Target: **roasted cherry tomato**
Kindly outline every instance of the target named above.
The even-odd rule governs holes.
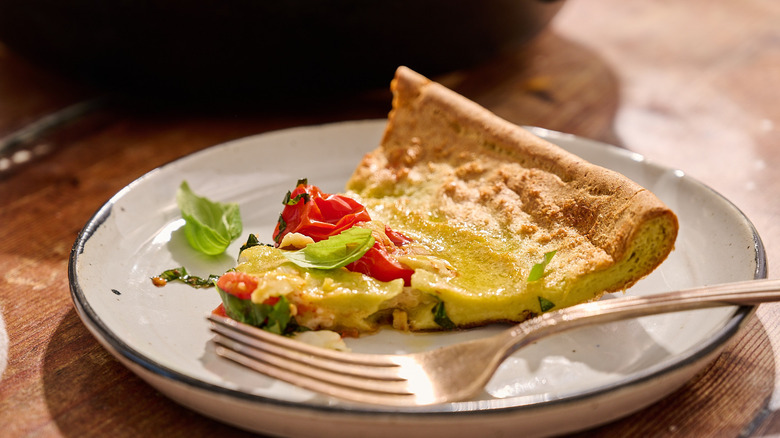
[[[393,242],[394,245],[400,247],[407,244],[412,242],[412,240],[403,234],[399,232],[393,230],[387,226],[385,226],[385,233],[389,239]]]
[[[371,221],[370,215],[362,204],[347,196],[323,193],[318,187],[300,181],[295,189],[286,196],[284,202],[285,206],[273,234],[277,247],[285,234],[294,232],[309,236],[316,242],[340,233],[362,222]],[[378,240],[372,248],[360,259],[346,266],[349,270],[366,274],[382,281],[389,281],[399,278],[404,279],[405,284],[409,286],[414,271],[400,263],[393,254],[396,248],[411,242],[409,238],[385,226],[385,233],[392,244],[388,247]]]
[[[358,260],[345,267],[351,271],[363,273],[381,281],[390,281],[401,277],[407,287],[411,284],[411,277],[414,271],[400,263],[397,259],[390,254],[385,246],[378,242]]]
[[[304,184],[299,184],[285,199],[285,206],[273,234],[277,247],[286,233],[294,232],[306,235],[317,241],[326,239],[350,228],[359,222],[370,221],[370,217],[364,206],[353,199],[342,195],[325,194],[316,186]]]
[[[279,296],[272,296],[267,298],[263,301],[263,305],[264,304],[272,306],[276,305],[280,298]]]
[[[258,282],[256,278],[243,272],[231,271],[222,275],[217,282],[217,286],[222,290],[241,299],[250,299],[252,292],[258,287]]]
[[[218,316],[227,317],[227,314],[224,305],[224,303],[220,303],[211,313]]]

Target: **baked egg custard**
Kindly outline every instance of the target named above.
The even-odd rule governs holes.
[[[624,290],[655,269],[672,250],[678,229],[677,216],[653,194],[619,173],[592,164],[496,116],[479,105],[402,66],[391,84],[394,105],[380,146],[363,158],[341,194],[327,194],[303,179],[283,199],[283,209],[269,245],[252,238],[242,250],[236,269],[221,276],[217,284],[227,316],[262,327],[284,323],[278,333],[291,330],[286,327],[333,330],[347,336],[373,332],[384,326],[410,331],[447,330],[479,326],[497,322],[519,322],[544,312],[596,299],[607,292]]]

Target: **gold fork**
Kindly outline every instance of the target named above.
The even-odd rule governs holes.
[[[546,313],[512,327],[496,335],[423,352],[403,355],[348,353],[312,346],[225,318],[213,315],[209,316],[217,354],[264,374],[318,392],[356,402],[398,406],[417,406],[464,400],[480,392],[498,367],[511,353],[543,337],[573,328],[654,314],[728,305],[752,306],[763,302],[780,301],[780,280],[752,280],[690,289],[645,296],[627,296],[582,304]]]

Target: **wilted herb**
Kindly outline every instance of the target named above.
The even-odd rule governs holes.
[[[542,297],[538,297],[538,299],[540,306],[541,310],[543,313],[548,311],[555,307],[554,303]]]
[[[451,321],[446,312],[444,302],[439,300],[437,304],[433,307],[432,312],[434,315],[434,320],[438,325],[444,329],[449,330],[456,328],[456,325]]]
[[[195,288],[208,288],[214,286],[219,278],[219,276],[212,274],[205,278],[190,275],[184,267],[180,267],[167,270],[155,277],[150,278],[155,286],[163,286],[169,282],[174,281],[179,281],[189,285]]]

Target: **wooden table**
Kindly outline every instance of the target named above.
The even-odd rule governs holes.
[[[74,311],[68,290],[67,259],[76,235],[95,210],[129,182],[157,166],[197,150],[232,139],[281,128],[342,120],[385,117],[390,97],[383,91],[308,109],[221,106],[209,110],[147,104],[99,106],[52,130],[40,131],[36,123],[49,114],[96,97],[97,92],[32,66],[0,45],[0,138],[29,133],[32,160],[0,175],[0,432],[4,436],[240,436],[246,433],[210,420],[172,403],[125,369],[92,338]],[[513,122],[539,126],[615,143],[670,167],[682,169],[732,200],[756,225],[772,261],[780,256],[780,95],[780,4],[774,0],[660,2],[652,0],[569,0],[551,27],[533,42],[479,66],[438,79]],[[666,399],[622,420],[582,433],[588,436],[762,436],[780,433],[780,392],[777,388],[780,305],[762,305],[741,335],[704,371]]]

